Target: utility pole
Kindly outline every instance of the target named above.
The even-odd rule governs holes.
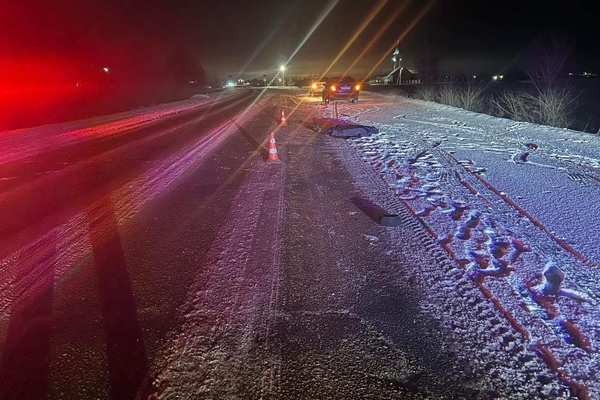
[[[282,84],[284,87],[286,83],[285,80],[285,76],[286,66],[281,64],[279,69],[282,75]]]
[[[394,73],[399,68],[402,61],[402,59],[400,56],[400,52],[398,48],[396,48],[393,53],[392,55],[393,69]],[[394,83],[396,85],[400,85],[401,81],[401,74],[402,70],[400,69],[399,73],[398,78]]]

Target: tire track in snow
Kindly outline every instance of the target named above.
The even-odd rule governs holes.
[[[279,359],[278,350],[271,345],[270,338],[279,288],[279,222],[283,215],[282,184],[284,177],[283,165],[268,165],[256,160],[249,165],[252,171],[233,202],[235,206],[217,235],[218,239],[209,251],[207,268],[198,272],[185,303],[181,307],[181,327],[171,333],[157,359],[150,388],[145,389],[158,398],[185,398],[191,396],[214,396],[218,398],[232,398],[241,393],[248,393],[253,398],[270,398],[278,383]],[[276,197],[275,203],[268,200]]]
[[[498,209],[498,197],[506,204],[513,209],[512,214],[516,209],[519,216],[524,214],[514,207],[510,202],[506,202],[506,198],[499,190],[494,191],[486,184],[479,175],[470,171],[462,165],[453,157],[439,149],[431,150],[439,159],[443,160],[442,164],[442,168],[449,169],[455,171],[454,177],[475,196],[487,199],[486,211],[494,215],[503,213],[502,208]],[[522,333],[525,340],[529,340],[529,334],[527,330],[524,326],[528,326],[543,337],[550,338],[547,342],[552,342],[552,338],[560,335],[562,332],[551,328],[544,324],[537,323],[528,315],[518,312],[520,314],[518,319],[511,315],[494,294],[494,292],[482,287],[483,292],[512,323],[516,330]],[[440,198],[432,198],[431,195],[436,193],[427,188],[419,192],[418,184],[419,179],[409,165],[405,171],[399,171],[401,177],[403,173],[412,173],[413,177],[403,181],[411,183],[403,188],[412,191],[416,191],[417,195],[402,198],[406,202],[416,201],[418,204],[424,198],[431,203],[433,201],[440,201]],[[381,159],[385,159],[385,150],[381,149],[378,157],[376,146],[374,152],[371,150],[377,145],[371,146],[366,145],[364,149],[371,149],[368,154],[362,149],[358,150],[364,152],[367,157],[375,168],[382,171],[386,177],[390,177],[389,165],[386,164],[383,169]],[[520,304],[519,297],[515,296],[515,289],[510,285],[504,289],[499,288],[494,284],[496,290],[503,290],[506,295],[502,297],[503,301],[510,305],[509,309],[514,312],[520,310]],[[559,375],[563,381],[571,386],[574,393],[576,393],[582,398],[586,398],[585,389],[580,388],[578,382],[574,381],[566,374],[561,370],[557,370],[557,375]],[[537,348],[542,357],[550,366],[554,365],[553,359],[554,355],[550,349],[545,345],[539,344]],[[393,165],[398,172],[398,166],[417,163],[425,154],[421,150],[416,156],[408,157],[408,164],[401,161],[396,161]],[[557,252],[555,248],[542,245],[547,251],[539,251],[540,238],[539,235],[534,235],[534,245],[540,254],[546,254],[550,255]],[[456,233],[456,228],[454,228],[454,234],[442,236],[448,238],[446,243],[442,240],[442,244],[449,252],[454,250],[449,246],[452,244],[452,238]],[[511,271],[503,270],[502,262],[495,260],[500,267],[496,267],[496,274],[503,275]],[[564,349],[564,342],[560,342],[563,343],[552,347],[559,354],[565,354]],[[433,213],[433,209],[430,204],[429,208],[422,209],[423,212],[422,217],[427,217]],[[455,260],[464,267],[469,261],[460,257]],[[461,196],[460,190],[457,190],[455,186],[450,191],[455,193],[454,196]],[[417,146],[426,149],[432,147],[421,143]],[[511,234],[511,228],[502,228],[506,233]],[[389,178],[388,183],[395,185],[393,178],[391,183]],[[527,321],[526,325],[516,320]],[[363,142],[370,142],[366,138]],[[570,353],[568,348],[566,354]],[[421,165],[426,168],[426,164]],[[561,245],[559,241],[556,245]],[[510,297],[514,300],[509,301]],[[512,226],[509,223],[507,227]],[[377,139],[370,141],[375,142]],[[566,262],[569,262],[568,257]]]
[[[461,268],[457,267],[438,243],[436,233],[421,219],[417,217],[405,201],[401,200],[381,176],[376,176],[369,166],[357,157],[351,150],[342,151],[345,160],[355,176],[357,186],[361,187],[383,207],[399,215],[402,220],[402,226],[413,230],[415,239],[421,243],[422,248],[436,260],[429,269],[415,274],[418,278],[423,280],[423,287],[427,288],[429,297],[423,305],[452,330],[460,334],[456,339],[466,354],[476,354],[482,361],[482,373],[487,374],[491,365],[497,370],[493,378],[501,385],[505,385],[511,398],[531,398],[540,393],[553,394],[554,398],[567,398],[551,377],[551,373],[528,345],[527,340],[519,337],[522,329],[519,325],[507,325],[500,320],[508,313],[501,304],[492,302],[489,293],[480,290]],[[538,381],[539,377],[545,377],[543,382]],[[519,387],[515,386],[515,382],[520,382]]]

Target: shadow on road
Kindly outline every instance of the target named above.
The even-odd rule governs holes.
[[[266,147],[262,144],[255,140],[249,132],[245,129],[236,123],[235,125],[237,129],[241,134],[244,139],[248,142],[261,157],[265,160],[268,158],[268,151]]]
[[[90,223],[90,239],[93,249],[105,334],[106,334],[111,394],[111,399],[133,399],[146,374],[148,364],[141,330],[137,317],[136,303],[132,292],[131,283],[128,271],[112,203],[110,196],[106,195],[97,202],[92,205],[88,211],[88,219]]]
[[[53,315],[53,305],[56,280],[55,269],[60,262],[58,256],[61,239],[56,233],[45,239],[47,250],[43,250],[40,256],[23,255],[23,260],[16,264],[17,268],[13,293],[18,297],[13,304],[0,360],[0,399],[26,399],[37,400],[46,398],[50,390],[49,378],[52,361],[51,339],[55,333],[55,319]],[[146,376],[147,360],[141,329],[138,322],[136,306],[110,194],[105,194],[86,210],[89,223],[88,233],[92,248],[104,330],[109,371],[111,399],[133,399]]]

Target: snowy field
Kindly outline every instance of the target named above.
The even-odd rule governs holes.
[[[437,104],[393,96],[366,94],[360,104],[339,103],[340,117],[379,128],[380,134],[349,141],[361,158],[372,166],[395,192],[425,224],[463,273],[477,284],[482,293],[510,323],[514,329],[571,391],[577,398],[600,398],[600,313],[597,308],[600,297],[600,249],[598,245],[600,233],[600,138],[593,135],[502,119]],[[331,117],[332,107],[328,107],[324,113]],[[512,351],[510,343],[506,343],[506,351]]]

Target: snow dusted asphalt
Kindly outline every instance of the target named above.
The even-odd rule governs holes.
[[[0,156],[0,163],[7,163],[25,159],[42,154],[49,149],[55,150],[93,139],[107,138],[125,134],[132,130],[145,127],[162,120],[184,113],[192,112],[200,108],[209,106],[233,96],[229,93],[224,95],[220,94],[204,95],[181,101],[143,108],[132,111],[77,121],[2,132],[0,136],[0,148],[5,149]]]
[[[291,97],[289,127],[277,132],[283,164],[268,172],[259,162],[237,198],[249,200],[238,204],[220,235],[224,242],[214,247],[215,261],[210,270],[200,272],[182,312],[183,325],[173,333],[153,369],[152,394],[158,398],[373,399],[592,399],[598,397],[597,309],[596,268],[591,257],[572,246],[546,226],[546,222],[484,178],[485,165],[457,158],[457,146],[447,149],[443,137],[451,127],[426,124],[426,118],[437,119],[438,106],[368,94],[360,105],[339,104],[345,118],[380,127],[381,133],[372,137],[343,141],[309,130],[311,118],[331,115],[331,109],[310,98]],[[401,224],[391,227],[378,226],[359,203],[365,201],[398,215]],[[515,169],[532,161],[522,152],[502,151]],[[416,126],[405,120],[397,121],[398,109],[421,119]],[[456,125],[465,112],[441,107],[442,112],[455,115]],[[283,211],[277,211],[277,199],[283,199]],[[279,217],[283,226],[271,226]],[[232,292],[230,297],[220,298],[222,292]],[[538,139],[536,152],[545,145]],[[284,192],[276,191],[278,181]],[[430,141],[434,134],[443,138]]]
[[[343,117],[367,125],[378,126],[380,133],[371,137],[350,140],[350,146],[363,161],[371,165],[399,200],[405,203],[423,223],[454,264],[451,272],[472,281],[505,321],[510,322],[511,332],[502,333],[501,347],[508,353],[518,353],[524,349],[538,356],[573,396],[581,399],[600,398],[600,313],[598,309],[600,298],[599,241],[600,201],[600,138],[591,135],[495,118],[440,105],[397,97],[370,94],[358,105],[340,104],[339,111]],[[537,394],[555,398],[559,394],[548,387]],[[476,306],[466,300],[465,308]],[[488,333],[497,333],[491,325]]]
[[[271,126],[270,111],[264,111],[269,102],[260,101],[243,117],[239,115],[255,98],[253,91],[239,91],[230,96],[215,94],[209,103],[201,99],[162,105],[154,108],[89,120],[2,133],[3,152],[16,156],[0,165],[0,231],[0,399],[41,399],[134,398],[146,379],[148,366],[171,324],[174,311],[184,299],[190,281],[228,212],[231,201],[246,174],[245,161],[257,152],[268,131],[265,127],[248,127],[250,121]],[[18,150],[31,139],[32,148],[22,156]],[[239,133],[242,125],[251,131],[244,136]],[[126,128],[113,130],[115,124],[122,124]],[[48,146],[39,146],[38,139]]]
[[[364,93],[359,104],[339,103],[342,118],[379,128],[375,136],[345,140],[332,138],[314,130],[313,118],[331,116],[332,108],[289,88],[256,98],[257,91],[234,91],[117,115],[0,134],[0,185],[1,246],[0,251],[0,398],[239,399],[600,399],[600,290],[598,235],[600,216],[600,140],[595,136],[510,121],[395,96]],[[265,140],[274,129],[282,163],[265,163]],[[395,227],[378,224],[372,209],[397,215]],[[281,108],[287,111],[288,126],[277,125]]]

